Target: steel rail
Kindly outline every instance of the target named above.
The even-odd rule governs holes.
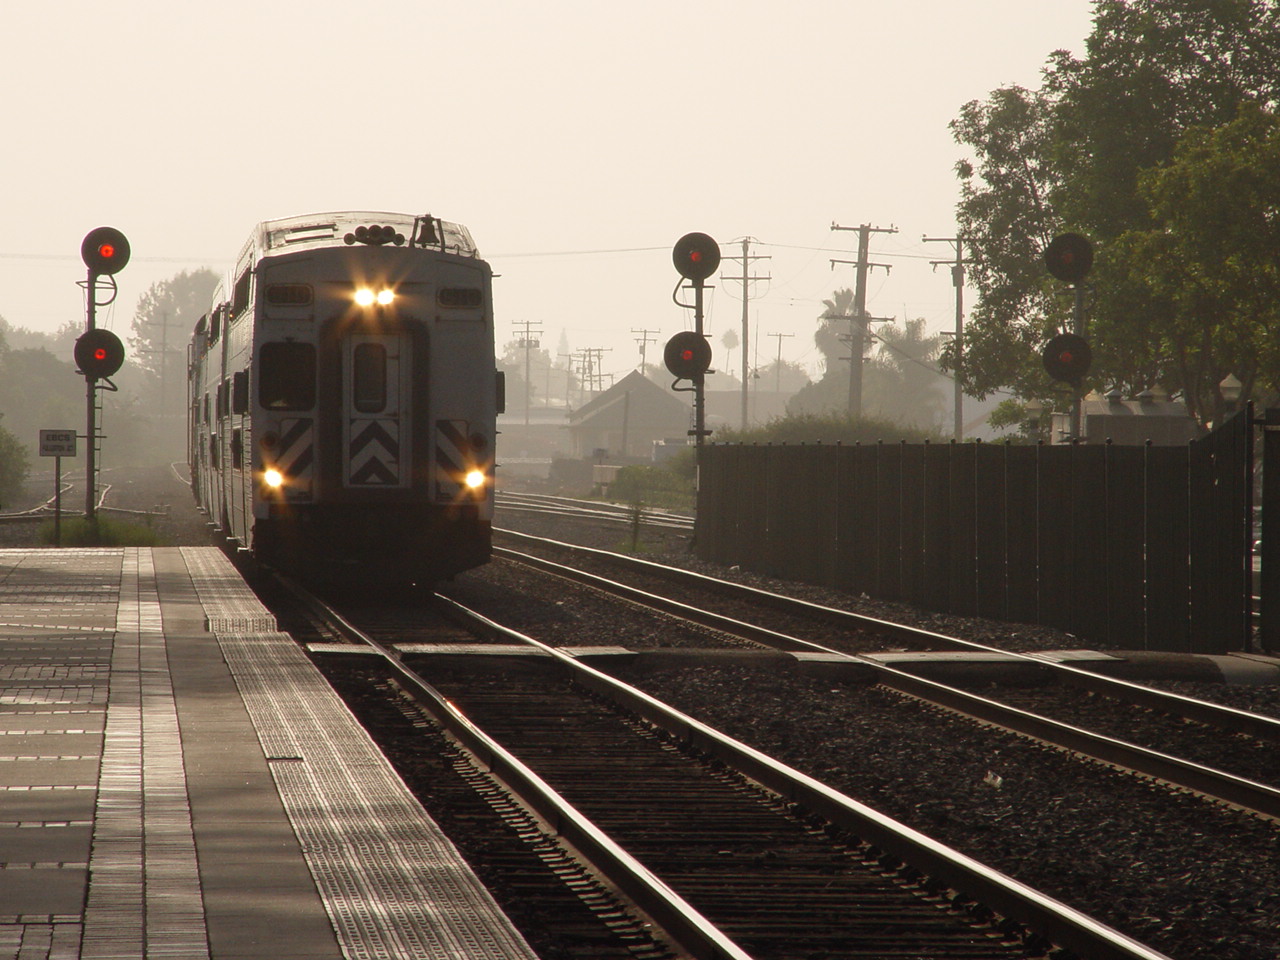
[[[853,654],[730,618],[538,557],[529,556],[496,547],[495,554],[621,597],[635,603],[673,614],[714,629],[788,651],[802,650],[835,656],[874,670],[878,681],[891,688],[1079,754],[1150,776],[1271,818],[1280,819],[1280,789],[1203,765],[1052,719],[919,676],[858,654]]]
[[[856,629],[868,630],[892,639],[928,643],[944,648],[997,654],[1052,670],[1064,681],[1080,688],[1195,721],[1280,743],[1280,718],[1215,703],[1100,674],[1056,660],[1043,654],[1014,652],[978,642],[834,608],[694,572],[612,552],[501,529],[494,532],[528,542],[552,546],[556,549],[599,558],[614,564],[652,573],[696,587],[708,589]],[[495,548],[495,555],[504,555],[502,548]]]
[[[925,835],[707,725],[637,689],[550,646],[505,627],[449,599],[439,598],[445,609],[492,634],[527,645],[560,662],[580,684],[606,696],[671,735],[680,738],[783,797],[823,817],[902,861],[1066,948],[1098,960],[1170,960],[1165,955],[1068,906]]]
[[[620,523],[635,523],[635,506],[597,501],[585,501],[546,495],[499,493],[496,497],[496,506],[501,509]],[[645,508],[641,507],[641,521],[652,526],[657,526],[693,532],[694,518],[657,508]]]
[[[460,709],[402,661],[396,652],[359,630],[328,605],[286,578],[279,580],[338,633],[375,651],[415,700],[531,811],[651,918],[674,945],[696,960],[752,960],[751,956],[561,796],[525,764],[466,717]],[[455,617],[466,608],[438,597]],[[521,638],[534,646],[550,651],[534,640]],[[503,629],[486,620],[485,629]]]

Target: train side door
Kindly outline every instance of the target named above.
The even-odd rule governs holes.
[[[408,413],[412,408],[410,402],[411,341],[407,335],[357,333],[346,338],[343,349],[343,402],[344,486],[350,489],[400,489],[409,487],[411,479],[411,426]]]

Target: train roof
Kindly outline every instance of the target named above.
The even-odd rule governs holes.
[[[245,250],[256,249],[256,257],[267,257],[288,251],[338,246],[355,243],[358,230],[377,227],[392,228],[396,240],[386,241],[388,245],[403,245],[432,248],[466,257],[478,257],[479,253],[466,226],[429,216],[386,212],[347,211],[314,214],[264,221],[256,226]]]

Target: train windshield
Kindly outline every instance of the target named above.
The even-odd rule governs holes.
[[[376,343],[364,343],[355,347],[353,354],[353,401],[356,411],[364,413],[380,413],[387,407],[387,351],[384,345]]]
[[[316,351],[312,344],[289,342],[271,342],[262,344],[259,356],[259,402],[263,408],[279,410],[307,410],[314,407],[316,398]]]

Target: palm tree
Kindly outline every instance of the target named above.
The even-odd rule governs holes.
[[[736,331],[732,328],[728,328],[721,336],[721,342],[726,352],[726,358],[723,367],[725,372],[731,371],[733,368],[730,358],[733,350],[739,345],[739,338]]]

